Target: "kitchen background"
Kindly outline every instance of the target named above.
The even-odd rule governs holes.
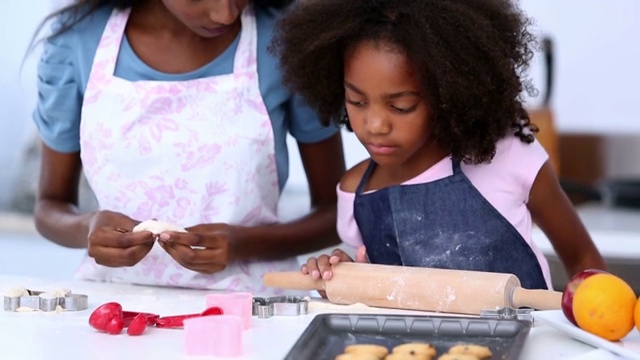
[[[594,199],[594,194],[588,190],[598,190],[600,185],[611,179],[640,179],[640,117],[637,110],[640,100],[640,68],[637,64],[640,57],[640,2],[635,0],[520,0],[521,7],[536,20],[535,32],[551,37],[554,46],[553,89],[550,106],[554,115],[554,124],[559,136],[560,176],[570,184],[579,208],[593,209],[590,203],[579,203],[585,199]],[[35,129],[30,117],[37,97],[35,82],[39,48],[25,58],[25,51],[38,24],[46,15],[63,4],[66,0],[19,0],[0,3],[0,113],[0,259],[0,274],[11,274],[63,278],[70,277],[84,251],[60,247],[43,239],[35,232],[30,214],[37,179],[38,153]],[[283,218],[294,216],[307,206],[305,178],[294,143],[290,141],[292,166],[281,209]],[[347,165],[351,166],[367,156],[353,135],[345,132],[344,137]],[[622,210],[627,235],[634,237],[640,233],[640,210]],[[601,216],[591,212],[588,219],[600,219],[599,225],[615,229],[619,216],[618,209],[605,208]],[[545,88],[545,68],[541,56],[537,56],[529,74],[539,89]],[[630,275],[638,270],[630,267],[640,259],[640,238],[637,244],[625,249],[633,259],[621,261]],[[618,261],[615,250],[601,249],[610,262]],[[540,106],[540,98],[532,98],[527,100],[532,109]],[[83,197],[83,207],[95,206],[90,195]]]

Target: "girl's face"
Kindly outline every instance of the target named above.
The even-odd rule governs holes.
[[[414,71],[407,57],[394,47],[386,44],[367,41],[355,46],[346,53],[344,75],[345,97],[346,108],[351,127],[374,161],[381,166],[402,166],[427,147],[429,136],[429,109],[420,87],[418,74]]]
[[[203,37],[211,38],[223,35],[233,29],[241,13],[246,6],[249,0],[162,0],[166,8],[179,20],[195,33]]]

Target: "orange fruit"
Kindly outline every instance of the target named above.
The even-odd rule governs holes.
[[[632,288],[623,279],[611,274],[595,274],[584,280],[575,291],[573,302],[573,313],[579,328],[608,340],[616,341],[626,336],[633,328],[635,324],[634,317],[634,312],[637,302],[637,298]]]

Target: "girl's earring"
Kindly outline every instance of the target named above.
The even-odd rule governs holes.
[[[343,108],[340,115],[339,122],[340,125],[345,125],[348,131],[353,132],[353,130],[351,126],[346,108]]]

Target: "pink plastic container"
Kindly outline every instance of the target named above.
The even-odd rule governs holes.
[[[214,306],[220,307],[223,311],[224,314],[239,316],[242,320],[243,329],[246,330],[252,327],[253,297],[251,293],[243,292],[237,292],[235,293],[220,293],[206,295],[206,308]]]
[[[217,315],[213,316],[197,317],[184,319],[185,345],[185,353],[189,356],[237,357],[242,355],[242,320],[239,316],[231,315]]]

